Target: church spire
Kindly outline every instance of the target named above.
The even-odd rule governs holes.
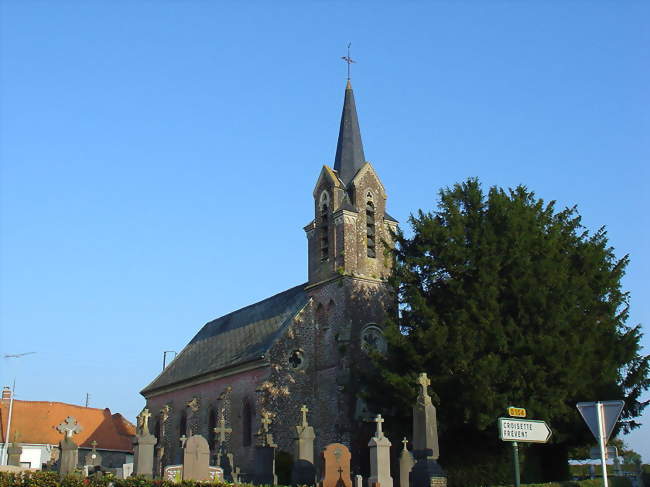
[[[365,159],[356,109],[353,91],[350,81],[348,79],[346,88],[341,120],[334,166],[334,170],[336,170],[341,181],[347,186],[365,162]]]

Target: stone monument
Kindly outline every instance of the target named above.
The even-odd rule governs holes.
[[[383,434],[382,427],[384,420],[381,415],[377,415],[374,420],[376,424],[376,430],[375,434],[371,439],[368,445],[370,449],[370,462],[371,474],[368,480],[368,487],[372,487],[378,483],[382,487],[393,487],[393,480],[390,474],[390,451],[391,443],[387,437]]]
[[[402,450],[399,458],[400,478],[400,487],[409,487],[409,476],[415,462],[412,454],[407,448],[408,441],[405,436],[402,441],[403,445],[403,450]]]
[[[314,428],[308,424],[307,417],[308,408],[304,404],[299,411],[303,414],[301,424],[295,427],[296,435],[294,439],[295,451],[295,461],[293,465],[291,477],[291,485],[314,485],[316,480],[316,473],[314,463],[314,441],[315,437]]]
[[[133,470],[134,474],[149,477],[153,477],[154,448],[157,442],[157,438],[150,433],[148,422],[151,414],[147,408],[144,408],[138,416],[137,421],[136,435],[133,440],[134,448],[134,459]]]
[[[68,416],[65,421],[58,425],[55,429],[64,434],[64,438],[61,440],[60,445],[59,473],[63,475],[73,472],[77,466],[78,460],[78,446],[73,440],[73,435],[82,431],[82,427],[79,425],[74,417]]]
[[[100,454],[96,450],[97,443],[94,439],[91,443],[92,448],[91,452],[87,453],[84,460],[84,465],[89,466],[100,466],[102,462],[102,458]]]
[[[22,453],[22,448],[20,444],[16,443],[16,435],[14,435],[14,440],[8,448],[7,451],[8,457],[7,461],[7,465],[20,467],[20,457]]]
[[[436,410],[433,405],[427,389],[430,383],[426,373],[421,373],[418,378],[418,383],[421,388],[415,405],[413,409],[413,453],[415,460],[415,464],[412,469],[409,478],[410,487],[445,487],[448,479],[437,461],[439,457]]]
[[[253,484],[260,485],[277,485],[277,476],[275,472],[275,450],[277,446],[273,441],[272,435],[269,431],[269,427],[272,423],[272,412],[263,411],[261,421],[262,427],[258,433],[259,443],[255,450],[255,462],[256,466],[254,480]]]
[[[320,484],[321,487],[352,487],[352,483],[350,473],[350,466],[351,454],[349,450],[345,445],[338,443],[333,443],[326,446],[322,453],[323,469],[323,477]]]
[[[182,480],[206,481],[210,479],[209,465],[210,453],[208,442],[202,435],[192,435],[184,442],[183,453],[183,465]]]

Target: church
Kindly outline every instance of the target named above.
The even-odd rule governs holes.
[[[269,429],[279,452],[293,453],[294,427],[300,423],[302,405],[307,405],[309,423],[316,429],[315,456],[329,443],[340,442],[351,448],[354,461],[366,449],[368,438],[363,426],[368,414],[358,396],[359,382],[355,368],[366,361],[367,349],[385,349],[382,326],[394,299],[386,283],[393,262],[387,251],[398,222],[386,212],[386,191],[372,165],[365,160],[353,90],[348,79],[345,93],[334,166],[323,165],[313,188],[314,218],[305,227],[308,249],[308,281],[266,299],[220,317],[205,324],[172,362],[141,392],[152,415],[152,432],[157,438],[154,471],[158,476],[166,465],[181,463],[181,437],[200,433],[213,449],[217,435],[213,430],[224,421],[229,430],[225,441],[242,473],[254,471],[254,449],[261,436],[261,418],[273,418]]]

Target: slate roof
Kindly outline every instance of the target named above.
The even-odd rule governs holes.
[[[10,437],[12,441],[18,432],[17,442],[31,444],[42,444],[57,445],[64,436],[54,428],[65,421],[68,416],[74,417],[83,430],[72,438],[81,447],[90,448],[93,440],[97,441],[97,449],[114,450],[129,452],[133,450],[132,440],[135,435],[135,426],[118,413],[112,414],[109,409],[86,408],[82,406],[57,402],[14,400],[13,405]],[[0,415],[1,441],[5,441],[9,404],[9,400],[2,400],[0,406]]]
[[[240,309],[207,323],[162,373],[140,393],[146,396],[157,389],[256,360],[261,358],[286,328],[294,317],[307,303],[309,298],[304,289],[307,284],[302,284],[259,302]]]
[[[348,81],[345,92],[344,102],[341,119],[335,159],[334,165],[334,169],[345,186],[348,185],[365,162],[363,147],[353,91],[350,82]]]

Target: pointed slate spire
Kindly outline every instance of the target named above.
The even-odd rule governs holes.
[[[350,81],[348,80],[345,92],[344,104],[342,113],[335,160],[334,167],[343,183],[347,186],[365,162],[365,159],[361,137],[353,92]]]

